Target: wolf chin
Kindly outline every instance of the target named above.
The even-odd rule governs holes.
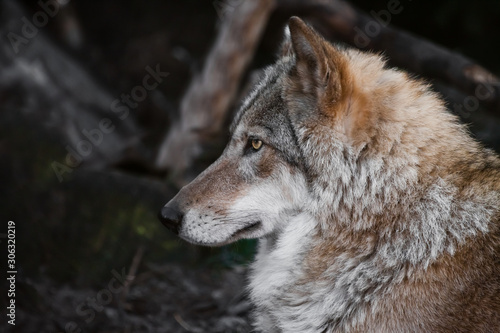
[[[186,241],[204,246],[218,246],[246,238],[259,238],[259,248],[249,276],[249,292],[254,305],[254,324],[258,332],[500,332],[500,158],[475,141],[429,86],[400,70],[387,68],[382,56],[331,45],[301,20],[294,17],[289,21],[279,59],[265,71],[265,77],[243,103],[231,127],[231,139],[221,157],[175,196],[160,212],[162,223]]]

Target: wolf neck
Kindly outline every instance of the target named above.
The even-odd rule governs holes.
[[[282,286],[288,282],[290,282],[300,269],[298,266],[310,248],[312,239],[317,225],[312,216],[304,213],[295,216],[280,230],[259,240],[259,249],[252,267],[252,277],[250,286],[254,300],[257,304],[266,302],[269,298],[268,296],[278,293]]]
[[[453,255],[457,248],[466,238],[476,236],[488,232],[488,223],[495,212],[492,208],[498,197],[477,196],[472,193],[464,195],[452,180],[441,178],[438,171],[442,166],[434,164],[433,169],[422,170],[421,164],[429,165],[429,161],[423,161],[421,156],[370,156],[370,158],[360,158],[358,153],[333,142],[339,142],[333,139],[332,144],[323,151],[317,151],[323,146],[312,142],[308,145],[316,147],[315,154],[324,158],[315,165],[310,165],[313,175],[312,188],[313,202],[312,209],[321,229],[322,237],[329,240],[338,239],[340,235],[357,239],[359,234],[372,234],[378,241],[376,251],[389,266],[405,264],[429,266],[439,255],[447,252]],[[315,169],[320,164],[323,171]],[[353,247],[363,245],[353,243]]]

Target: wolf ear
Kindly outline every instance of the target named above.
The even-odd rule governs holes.
[[[296,65],[297,75],[301,78],[304,85],[305,92],[312,92],[317,88],[324,87],[327,82],[330,75],[330,68],[328,64],[328,59],[324,47],[325,41],[317,33],[298,17],[292,17],[289,21],[290,36],[292,45],[293,52],[296,57]]]
[[[289,21],[289,25],[291,45],[296,62],[295,69],[291,74],[290,80],[292,87],[294,93],[300,93],[322,105],[327,107],[338,100],[342,92],[341,77],[341,72],[345,65],[344,57],[339,52],[303,21],[297,17],[292,17]]]
[[[369,101],[355,83],[355,79],[350,68],[350,61],[345,54],[325,40],[302,20],[293,16],[289,21],[291,47],[295,60],[295,64],[288,76],[284,92],[290,111],[293,120],[300,122],[310,119],[318,119],[318,116],[325,116],[340,120],[344,127],[346,135],[354,142],[363,142],[370,126],[373,122],[373,113],[367,112]]]

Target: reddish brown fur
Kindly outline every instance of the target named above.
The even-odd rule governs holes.
[[[333,128],[344,130],[347,139],[355,146],[366,149],[365,156],[384,154],[393,157],[410,153],[419,155],[418,182],[424,192],[438,177],[455,186],[459,190],[456,199],[466,201],[483,197],[493,192],[500,193],[500,162],[498,158],[478,145],[449,115],[437,112],[433,115],[428,113],[415,114],[414,119],[405,119],[409,114],[395,109],[394,105],[401,104],[403,108],[414,105],[425,105],[442,107],[442,102],[423,89],[422,83],[408,78],[406,73],[396,73],[406,80],[381,80],[382,68],[370,68],[355,53],[341,52],[322,39],[301,21],[290,23],[291,35],[302,33],[315,50],[311,52],[320,59],[327,58],[325,63],[315,64],[310,60],[303,60],[299,52],[297,63],[298,73],[289,80],[286,93],[292,101],[298,97],[316,93],[320,115],[331,120]],[[405,280],[395,286],[390,293],[378,299],[376,307],[367,306],[366,320],[353,327],[356,332],[400,332],[403,323],[408,323],[403,331],[442,332],[500,332],[500,213],[496,213],[487,234],[482,234],[459,245],[454,255],[445,253],[427,268],[405,265],[400,268],[404,271]],[[374,219],[364,230],[352,230],[349,226],[333,227],[330,234],[318,229],[315,240],[304,261],[305,279],[298,284],[305,284],[328,278],[325,272],[335,267],[338,257],[342,255],[351,258],[362,258],[371,256],[379,245],[387,241],[386,230],[399,230],[398,223],[406,223],[395,207],[388,207],[388,211]],[[392,131],[391,123],[396,121],[420,124],[420,129],[398,133]],[[314,135],[319,120],[311,117],[310,136]],[[320,85],[326,74],[330,80],[326,86]],[[371,79],[365,72],[362,76],[362,70],[373,71]],[[298,80],[314,73],[316,77]],[[404,149],[418,149],[412,152]]]

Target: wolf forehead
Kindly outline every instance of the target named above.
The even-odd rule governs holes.
[[[230,128],[232,134],[239,125],[243,124],[246,126],[257,126],[279,128],[283,120],[290,120],[286,108],[285,102],[283,98],[283,81],[286,75],[290,70],[292,66],[292,62],[280,60],[276,64],[268,66],[261,75],[262,78],[259,83],[242,103]]]
[[[275,64],[269,67],[264,71],[263,78],[259,84],[255,87],[248,97],[244,100],[231,125],[230,130],[232,138],[252,136],[262,140],[268,145],[277,150],[287,162],[295,166],[301,165],[300,161],[301,157],[296,129],[292,121],[284,96],[283,89],[283,85],[288,73],[293,68],[293,62],[287,59],[281,59]]]

